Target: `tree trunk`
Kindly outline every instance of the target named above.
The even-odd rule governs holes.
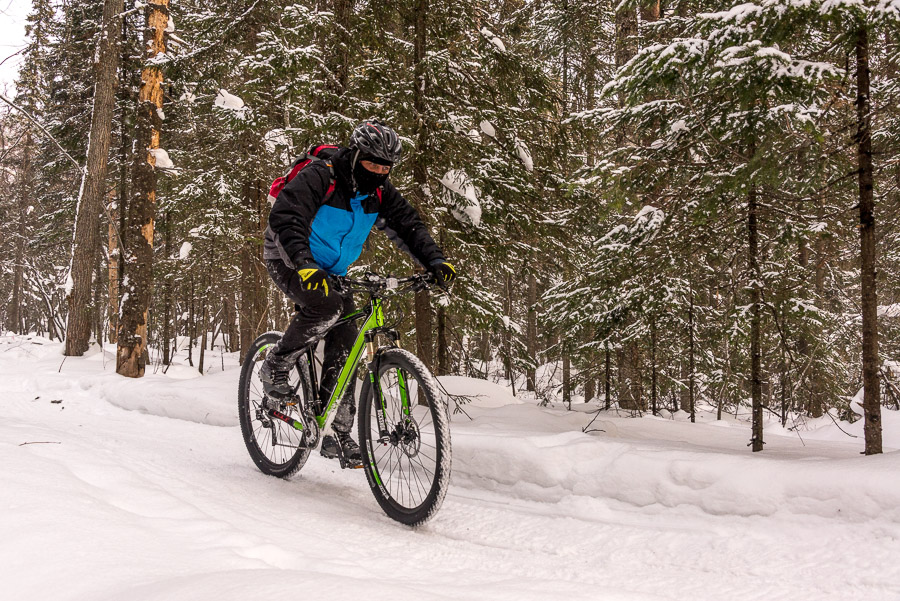
[[[604,405],[606,410],[609,410],[611,406],[611,355],[608,342],[605,345],[605,359],[604,382]]]
[[[563,402],[567,404],[569,410],[571,410],[572,401],[571,368],[571,362],[568,349],[565,344],[562,351],[563,355],[562,360],[562,365],[563,377],[562,384]]]
[[[117,339],[119,316],[119,256],[121,251],[117,232],[119,209],[118,204],[114,199],[109,203],[108,216],[109,220],[108,229],[108,302],[107,306],[109,342],[113,344],[117,343]]]
[[[760,312],[762,279],[759,262],[757,210],[758,211],[756,188],[751,184],[748,194],[748,215],[749,261],[751,284],[751,385],[752,411],[752,429],[751,446],[753,452],[763,451],[763,446],[762,379],[761,374],[761,319]]]
[[[191,272],[190,281],[190,289],[188,327],[188,361],[190,366],[194,367],[193,356],[193,349],[195,345],[196,331],[196,314],[195,310],[196,304],[196,292],[195,277],[193,272]],[[252,343],[252,335],[251,340]]]
[[[27,328],[25,327],[23,311],[25,254],[27,231],[26,218],[27,220],[29,202],[32,192],[32,164],[31,160],[32,138],[29,129],[25,134],[24,139],[23,156],[18,197],[17,234],[13,270],[13,287],[10,311],[10,329],[17,334],[27,333]],[[52,314],[48,317],[52,325]]]
[[[537,292],[536,277],[532,274],[528,274],[528,281],[527,297],[528,308],[526,330],[526,343],[528,358],[533,366],[529,366],[526,372],[526,389],[533,392],[536,388],[536,370],[537,360],[537,338],[536,315]]]
[[[489,379],[489,373],[490,363],[492,359],[490,341],[490,333],[488,330],[484,330],[480,333],[479,346],[479,354],[480,358],[484,363],[484,375],[485,379]]]
[[[689,311],[688,315],[689,321],[689,347],[688,370],[688,407],[691,423],[696,423],[695,398],[695,373],[696,369],[695,360],[695,334],[694,311],[694,305],[693,286],[691,286],[690,291]]]
[[[858,157],[860,255],[862,303],[862,367],[864,394],[863,405],[865,416],[865,455],[882,453],[882,438],[878,346],[876,279],[876,239],[875,235],[873,163],[872,158],[870,99],[870,72],[868,62],[868,31],[866,23],[861,23],[857,33],[856,45],[857,87],[857,135]]]
[[[502,334],[503,346],[503,358],[505,378],[513,383],[512,352],[512,347],[510,329],[510,324],[505,323]],[[508,272],[505,279],[505,294],[504,313],[505,319],[512,320],[512,280],[511,276]]]
[[[440,305],[437,310],[437,375],[449,375],[451,372],[449,346],[447,332],[446,308]]]
[[[164,215],[164,249],[163,254],[166,267],[163,275],[164,281],[163,315],[162,334],[163,365],[168,365],[172,362],[170,343],[172,335],[172,321],[173,317],[172,302],[172,289],[174,274],[171,265],[173,260],[172,256],[171,239],[172,235],[171,216],[170,212],[166,211]]]
[[[424,205],[426,198],[428,164],[430,141],[430,132],[426,114],[427,106],[426,100],[428,91],[425,72],[428,0],[415,0],[415,19],[413,104],[416,115],[416,151],[413,157],[413,173],[414,187],[412,198],[414,206],[424,218]],[[432,319],[429,295],[427,291],[420,291],[415,294],[415,321],[417,354],[429,369],[433,369],[433,356]]]
[[[65,356],[81,356],[88,348],[91,315],[97,308],[92,301],[91,294],[93,285],[92,276],[100,247],[100,214],[103,208],[115,99],[121,30],[118,19],[123,9],[123,0],[104,0],[102,17],[104,25],[98,46],[94,70],[95,80],[91,127],[87,155],[86,170],[83,176],[76,217],[70,275],[72,285],[68,298],[68,316],[66,333]]]
[[[127,228],[130,232],[127,239],[126,268],[123,275],[124,291],[117,357],[117,373],[129,377],[140,377],[144,376],[149,331],[148,316],[152,285],[154,219],[156,204],[156,158],[152,151],[159,148],[159,143],[163,97],[161,69],[152,60],[165,51],[165,33],[168,23],[168,0],[149,0],[146,8],[147,22],[144,37],[148,60],[142,72],[142,82],[138,100],[135,146],[136,150],[132,172],[132,194],[128,209]]]
[[[641,20],[644,22],[654,22],[659,20],[660,14],[660,0],[651,0],[648,2],[644,2],[640,10]]]
[[[656,321],[654,317],[651,322],[651,410],[653,415],[657,415],[658,410],[657,397],[657,358],[656,354],[657,348],[657,334]]]
[[[200,326],[202,329],[198,370],[201,375],[204,373],[204,367],[206,346],[208,341],[209,319],[209,304],[208,289],[209,283],[208,278],[203,278],[207,281],[202,282],[203,290],[201,299]]]
[[[254,338],[264,330],[268,312],[267,283],[268,278],[262,256],[262,247],[259,240],[267,220],[265,199],[259,180],[246,180],[242,187],[242,195],[247,217],[244,223],[244,239],[241,251],[241,275],[239,320],[240,324],[240,356],[242,361]]]
[[[350,60],[349,49],[352,41],[350,35],[350,17],[352,13],[352,0],[333,0],[333,6],[335,30],[332,38],[333,48],[331,53],[333,74],[332,91],[339,100],[346,92],[349,76]],[[336,102],[335,111],[344,109],[343,102]]]

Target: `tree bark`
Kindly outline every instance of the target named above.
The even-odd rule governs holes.
[[[247,217],[244,222],[244,239],[241,251],[241,274],[239,322],[240,336],[240,356],[242,361],[254,338],[264,330],[268,313],[267,284],[268,276],[265,270],[260,237],[267,221],[265,196],[259,181],[249,179],[243,183],[242,194]]]
[[[537,338],[536,315],[537,291],[536,277],[530,273],[528,277],[527,302],[528,303],[526,344],[528,357],[534,366],[537,364]],[[526,389],[533,392],[536,388],[536,367],[528,366],[526,374]]]
[[[660,0],[651,0],[648,2],[644,2],[640,10],[641,20],[645,22],[654,22],[659,20],[661,12]]]
[[[426,53],[428,0],[415,0],[414,49],[414,73],[413,102],[416,115],[416,150],[413,160],[413,170],[414,190],[411,198],[415,207],[425,220],[423,207],[427,196],[427,180],[430,140],[430,132],[427,120],[427,79],[425,75],[425,65]],[[427,291],[420,291],[415,294],[415,321],[417,354],[429,369],[433,369],[433,341],[430,299]]]
[[[127,251],[126,265],[123,276],[124,291],[117,357],[117,373],[129,377],[140,377],[144,375],[149,332],[148,313],[152,289],[153,245],[157,179],[156,159],[152,151],[159,148],[161,113],[163,102],[162,71],[152,60],[165,51],[165,31],[168,25],[168,0],[149,0],[146,9],[147,26],[144,35],[144,41],[147,52],[138,103],[135,137],[135,154],[132,172],[132,194],[128,209],[127,228],[130,232],[126,241]]]
[[[513,383],[512,352],[512,347],[510,329],[509,324],[504,324],[502,335],[503,353],[504,375],[507,380]],[[512,320],[512,280],[511,276],[508,272],[505,278],[505,284],[504,315],[506,319]]]
[[[605,360],[604,383],[604,406],[606,410],[609,410],[611,406],[611,354],[608,342],[605,346]]]
[[[66,334],[65,356],[81,356],[87,349],[89,344],[91,315],[97,308],[92,301],[91,294],[93,285],[92,276],[100,247],[100,214],[103,208],[117,80],[120,36],[119,16],[123,9],[123,0],[105,0],[103,7],[103,24],[94,71],[95,77],[94,96],[86,165],[76,217],[70,276],[72,280],[72,287],[68,299],[68,316]]]
[[[163,254],[166,267],[163,275],[164,281],[163,315],[162,334],[163,365],[169,365],[171,361],[171,353],[170,342],[172,335],[172,325],[173,313],[172,304],[173,300],[172,295],[172,288],[174,275],[173,270],[170,266],[172,262],[172,256],[171,239],[172,235],[171,214],[167,210],[164,215],[164,249]]]
[[[870,100],[870,73],[868,61],[868,29],[866,23],[860,23],[856,38],[857,94],[856,104],[857,112],[857,132],[859,199],[859,215],[862,318],[862,367],[864,394],[863,405],[865,416],[865,455],[882,453],[882,438],[878,346],[876,278],[876,247],[874,205],[874,182],[872,152]]]
[[[691,423],[696,423],[695,398],[695,373],[696,369],[695,360],[695,337],[694,304],[694,298],[693,285],[690,289],[689,310],[688,314],[689,324],[689,348],[688,371],[688,393],[687,397]]]
[[[24,136],[23,156],[18,196],[17,235],[15,250],[13,270],[13,287],[10,311],[10,328],[14,333],[23,334],[27,332],[24,322],[23,308],[24,288],[24,271],[27,228],[28,203],[32,196],[32,163],[31,159],[32,141],[30,130],[27,130]],[[49,318],[52,328],[52,314]]]
[[[349,49],[351,43],[350,30],[350,19],[352,12],[352,0],[333,0],[333,7],[335,31],[332,40],[333,46],[331,54],[333,74],[332,91],[338,100],[343,96],[347,88],[350,64]],[[344,103],[336,100],[337,106],[334,110],[342,110]]]
[[[751,310],[751,386],[752,410],[752,429],[751,446],[753,452],[763,451],[763,436],[761,353],[761,275],[759,261],[757,213],[758,209],[756,187],[751,184],[748,194],[748,221],[750,282]]]
[[[657,389],[658,385],[657,378],[657,358],[656,354],[657,350],[657,330],[655,317],[651,321],[651,410],[653,415],[657,415],[658,410],[657,395]]]
[[[121,251],[117,232],[119,209],[114,197],[108,205],[108,215],[109,219],[108,228],[108,289],[107,310],[109,342],[113,344],[117,343],[117,339],[119,316],[119,255]]]
[[[446,307],[440,305],[437,310],[437,375],[448,375],[451,373],[450,364],[450,356],[447,332]]]

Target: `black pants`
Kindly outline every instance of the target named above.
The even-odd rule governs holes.
[[[297,310],[282,338],[272,352],[278,355],[286,355],[305,347],[318,338],[342,316],[354,311],[352,293],[337,290],[331,285],[327,296],[320,290],[307,290],[302,287],[298,273],[279,260],[266,260],[267,270],[277,286],[296,306]],[[323,371],[321,379],[320,398],[327,402],[337,382],[339,373],[347,358],[357,335],[357,329],[353,323],[346,323],[330,329],[325,336]],[[337,412],[333,425],[335,431],[346,433],[351,432],[356,411],[355,394],[355,381],[351,379]]]

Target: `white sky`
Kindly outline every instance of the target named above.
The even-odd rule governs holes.
[[[24,47],[25,43],[25,20],[31,9],[31,0],[0,0],[0,63],[0,91],[6,90],[11,94],[18,68],[22,60],[21,55],[11,56]]]

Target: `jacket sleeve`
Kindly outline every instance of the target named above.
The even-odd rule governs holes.
[[[399,248],[410,253],[418,262],[427,267],[434,261],[444,259],[443,253],[429,233],[419,214],[391,183],[387,182],[384,186],[382,197],[382,207],[380,212],[385,224],[382,228]]]
[[[300,171],[280,192],[270,212],[268,222],[278,241],[296,267],[314,261],[309,245],[309,240],[312,222],[325,197],[331,178],[327,166],[323,164],[313,163]]]

